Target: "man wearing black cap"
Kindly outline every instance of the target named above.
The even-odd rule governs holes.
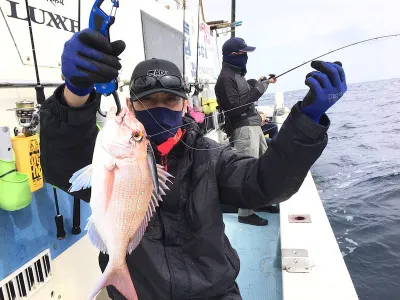
[[[345,82],[343,69],[326,63],[315,66],[319,71],[306,80],[312,92],[294,106],[273,144],[260,158],[240,155],[229,146],[223,146],[203,136],[192,119],[185,118],[186,96],[181,73],[173,63],[165,60],[151,59],[138,64],[133,72],[127,104],[135,113],[139,121],[143,123],[152,146],[158,163],[164,165],[173,176],[173,183],[154,214],[139,245],[126,259],[130,274],[140,300],[186,299],[201,300],[242,300],[236,281],[240,268],[239,258],[225,234],[220,204],[253,209],[287,200],[299,189],[310,168],[327,145],[329,120],[324,112],[343,95]],[[57,186],[66,191],[70,188],[69,180],[74,172],[91,163],[97,133],[96,114],[100,104],[93,87],[95,83],[106,83],[117,78],[121,65],[118,58],[126,46],[121,40],[111,43],[100,34],[92,30],[86,29],[77,33],[66,43],[62,57],[62,72],[66,80],[41,107],[40,115],[41,161],[46,182]],[[108,292],[112,299],[134,299],[130,294],[124,297],[113,287],[109,285]],[[90,201],[90,190],[84,190],[72,194],[86,201]],[[104,271],[109,257],[101,253],[99,257],[100,268]],[[328,94],[318,83],[332,84]],[[330,83],[327,75],[335,80],[335,84]]]
[[[223,65],[215,87],[217,101],[220,107],[225,113],[226,124],[225,128],[228,135],[233,142],[233,147],[241,154],[248,155],[259,158],[267,149],[267,145],[264,134],[261,127],[262,123],[262,118],[255,108],[255,103],[264,94],[268,87],[269,83],[274,83],[277,81],[273,78],[268,79],[263,76],[259,81],[252,79],[248,81],[244,77],[247,72],[246,66],[248,58],[247,53],[255,51],[256,47],[248,46],[242,38],[237,37],[229,39],[225,42],[222,49],[223,55]],[[260,217],[251,209],[246,209],[240,208],[238,212],[238,220],[242,223],[259,226],[263,226],[268,224],[268,220]],[[278,207],[273,206],[259,209],[269,211],[276,211]]]

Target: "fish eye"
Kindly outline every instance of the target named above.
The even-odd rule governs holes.
[[[143,133],[140,131],[135,131],[132,133],[131,140],[132,140],[136,142],[141,142],[143,139]]]

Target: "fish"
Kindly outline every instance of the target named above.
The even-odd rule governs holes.
[[[109,255],[109,262],[97,284],[89,295],[89,299],[93,299],[103,288],[112,285],[128,300],[138,300],[137,293],[131,278],[126,261],[126,254],[131,254],[139,244],[144,235],[149,221],[169,187],[167,185],[167,181],[172,183],[169,178],[174,176],[165,171],[164,167],[156,163],[151,145],[146,136],[145,128],[136,118],[133,112],[124,107],[118,116],[114,107],[110,107],[104,127],[100,130],[97,136],[91,164],[74,173],[69,181],[71,185],[68,192],[73,192],[91,187],[91,194],[90,205],[92,212],[85,229],[92,244],[102,252]]]

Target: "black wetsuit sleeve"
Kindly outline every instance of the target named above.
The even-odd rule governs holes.
[[[67,192],[70,186],[69,180],[73,173],[90,164],[91,164],[94,147],[98,131],[96,123],[96,113],[100,104],[96,99],[95,92],[92,92],[86,104],[78,108],[69,107],[66,103],[63,96],[64,90],[64,85],[58,87],[52,96],[47,99],[40,109],[40,137],[41,163],[45,181]],[[90,189],[86,189],[72,194],[87,202],[90,202]]]
[[[218,184],[221,203],[242,208],[257,208],[285,201],[298,191],[311,167],[320,156],[327,144],[328,138],[327,133],[330,123],[328,116],[323,115],[318,125],[299,110],[299,102],[292,109],[292,110],[275,139],[271,143],[265,153],[258,159],[247,156],[238,155],[235,150],[229,147],[224,149],[219,156],[217,167]]]

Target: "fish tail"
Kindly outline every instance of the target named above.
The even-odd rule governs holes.
[[[116,267],[109,263],[101,277],[97,285],[90,295],[89,294],[89,299],[95,299],[95,296],[104,288],[108,286],[112,286],[116,289],[128,300],[139,300],[131,278],[127,265],[125,264],[121,267],[116,268]]]

